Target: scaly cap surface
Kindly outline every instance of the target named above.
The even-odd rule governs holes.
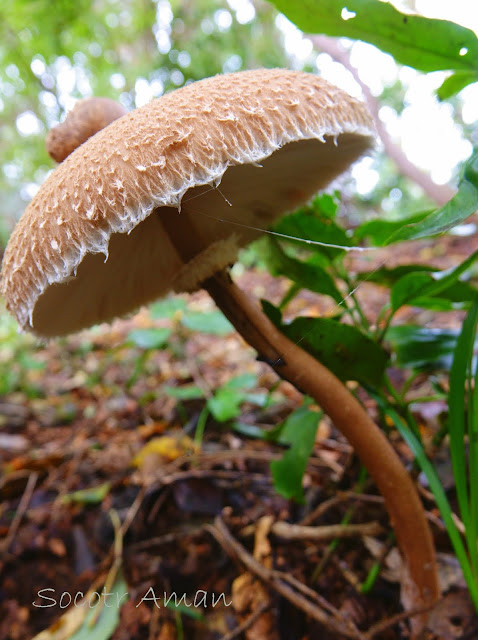
[[[234,260],[239,249],[260,234],[246,227],[270,225],[278,216],[301,205],[342,172],[371,146],[374,137],[372,121],[364,105],[313,74],[276,69],[248,71],[213,77],[180,88],[116,120],[79,147],[49,176],[25,211],[13,233],[4,255],[0,285],[8,307],[22,327],[42,336],[63,335],[132,311],[171,290],[195,290],[205,278]],[[185,264],[170,240],[171,231],[186,244],[192,259]]]

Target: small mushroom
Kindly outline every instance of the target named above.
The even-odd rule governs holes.
[[[98,131],[127,113],[124,107],[112,99],[96,97],[80,100],[68,114],[64,122],[50,130],[46,139],[46,149],[50,156],[58,162],[62,161],[79,146]]]
[[[240,333],[280,375],[316,399],[353,446],[384,497],[411,582],[414,607],[433,603],[439,595],[433,542],[416,488],[392,447],[358,401],[330,371],[288,339],[264,315],[255,301],[248,298],[231,280],[226,267],[234,261],[239,249],[254,239],[278,217],[304,203],[344,171],[372,145],[375,131],[364,105],[315,75],[285,70],[256,70],[214,77],[185,86],[126,115],[99,131],[67,157],[45,182],[18,223],[5,252],[0,284],[9,309],[22,327],[44,337],[63,335],[125,314],[171,291],[193,291],[204,287]]]

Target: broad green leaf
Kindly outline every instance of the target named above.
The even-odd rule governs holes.
[[[269,240],[268,249],[267,262],[274,275],[281,275],[285,276],[296,283],[301,287],[306,288],[317,293],[330,296],[338,303],[342,302],[343,296],[336,286],[334,280],[325,269],[317,264],[298,260],[290,257],[283,251],[278,243],[274,240]]]
[[[465,165],[462,177],[458,186],[458,191],[452,199],[441,208],[432,213],[420,222],[408,225],[392,235],[388,240],[386,244],[436,235],[447,231],[464,220],[478,210],[478,153],[476,149]]]
[[[391,306],[393,311],[396,311],[401,306],[417,297],[430,282],[430,275],[424,272],[418,272],[416,273],[410,273],[404,276],[394,285],[391,291]]]
[[[166,386],[162,388],[162,391],[171,397],[180,400],[188,400],[199,399],[204,397],[204,391],[199,387],[195,385],[182,385],[184,386],[174,387]]]
[[[372,44],[393,56],[397,62],[424,71],[449,70],[477,71],[478,66],[478,40],[473,31],[449,21],[430,19],[415,15],[403,14],[388,3],[377,0],[308,0],[271,0],[273,4],[305,33],[316,33],[361,40]]]
[[[250,373],[245,373],[234,377],[227,381],[223,386],[230,389],[242,390],[251,389],[258,385],[258,379],[256,374]]]
[[[386,341],[392,347],[394,363],[399,367],[420,370],[450,370],[459,332],[451,329],[428,328],[416,325],[399,325],[388,328],[386,335]]]
[[[383,246],[390,237],[392,233],[396,232],[406,225],[419,222],[425,218],[431,212],[427,211],[412,215],[406,218],[399,220],[392,220],[377,219],[371,220],[360,225],[355,230],[353,236],[358,242],[367,237],[374,246]]]
[[[235,330],[231,324],[220,311],[213,311],[211,312],[187,312],[181,319],[181,323],[187,328],[192,331],[198,331],[204,333],[222,336],[232,333]]]
[[[451,287],[435,297],[420,296],[416,297],[410,304],[414,306],[432,311],[439,312],[459,311],[468,308],[469,304],[462,299],[458,301],[453,301],[457,292],[454,287]],[[473,294],[469,294],[467,289],[466,296],[467,300],[471,299]],[[445,297],[450,293],[450,298]],[[465,283],[459,283],[462,284],[465,286]]]
[[[357,273],[355,277],[361,281],[373,282],[384,286],[391,287],[398,281],[405,276],[411,273],[428,272],[438,271],[438,268],[427,265],[413,264],[413,263],[390,268],[386,267],[381,267],[372,271],[366,271]]]
[[[379,386],[382,380],[383,374],[388,362],[388,356],[386,352],[380,345],[353,326],[344,324],[330,318],[309,318],[305,317],[297,318],[289,324],[282,324],[277,309],[269,303],[263,303],[264,311],[272,322],[282,330],[284,334],[316,358],[342,380],[355,380],[363,384]]]
[[[241,412],[240,407],[244,399],[244,394],[240,391],[221,386],[212,397],[207,400],[207,405],[211,413],[218,422],[223,422],[230,420],[239,416]]]
[[[338,191],[333,194],[324,193],[315,197],[310,205],[319,217],[324,218],[335,219],[339,208],[340,200],[340,195]]]
[[[476,294],[474,288],[461,282],[457,282],[459,278],[473,263],[478,257],[478,251],[476,251],[457,267],[446,271],[426,272],[421,271],[409,273],[405,275],[394,284],[391,291],[391,304],[394,312],[404,304],[418,304],[420,300],[425,300],[434,296],[438,296],[446,299],[446,293],[448,290],[452,302],[460,302],[473,300]],[[464,300],[458,300],[456,296],[460,293],[464,296]],[[455,285],[462,285],[461,287]]]
[[[247,391],[257,386],[257,375],[247,373],[235,377],[231,379],[222,386],[218,388],[212,397],[208,399],[207,405],[212,414],[217,421],[222,422],[238,417],[241,412],[240,407],[243,402],[250,399],[251,394]]]
[[[446,78],[437,91],[437,95],[440,101],[446,100],[460,92],[462,89],[471,84],[478,81],[478,72],[468,72],[457,72]]]
[[[323,267],[337,256],[343,254],[343,250],[339,248],[315,245],[309,245],[300,240],[309,240],[315,242],[319,242],[340,247],[347,247],[351,246],[351,242],[344,229],[338,225],[329,217],[325,215],[316,207],[312,205],[280,219],[274,227],[275,231],[290,237],[289,241],[303,248],[305,247],[324,257]]]
[[[413,305],[437,311],[448,311],[466,307],[468,302],[474,299],[476,289],[470,283],[459,280],[445,288],[438,294],[433,297],[424,295],[420,291],[417,297],[413,299]],[[356,278],[361,281],[373,282],[391,288],[403,278],[412,274],[430,274],[438,272],[438,268],[427,265],[407,264],[392,268],[383,267],[369,272],[361,272],[356,275]],[[406,298],[406,287],[403,287],[403,294]],[[433,278],[429,281],[433,282]],[[403,282],[407,282],[404,278]]]
[[[266,439],[267,433],[264,429],[256,425],[240,422],[235,422],[232,427],[235,431],[245,436],[250,438],[261,439]]]
[[[170,318],[179,311],[185,311],[187,307],[187,303],[183,298],[171,297],[153,303],[150,308],[150,312],[153,319]]]
[[[162,328],[150,328],[148,329],[136,329],[131,331],[128,335],[128,340],[138,347],[145,349],[155,349],[163,347],[168,341],[171,334],[171,330]]]
[[[271,468],[276,491],[287,498],[303,503],[304,499],[302,480],[308,461],[313,449],[320,413],[311,411],[308,407],[301,407],[290,415],[282,426],[281,433],[281,442],[290,444],[290,448],[285,453],[281,460],[272,461]]]

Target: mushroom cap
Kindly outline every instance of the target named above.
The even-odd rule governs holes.
[[[62,123],[50,130],[45,141],[47,152],[56,162],[61,162],[81,144],[98,131],[116,119],[126,114],[126,111],[122,105],[112,99],[99,97],[94,97],[78,101]]]
[[[204,280],[235,260],[239,249],[257,237],[262,229],[279,217],[309,200],[372,146],[374,135],[372,120],[363,104],[313,74],[276,69],[247,71],[218,76],[186,85],[114,121],[77,148],[51,173],[25,211],[12,234],[3,259],[0,286],[8,307],[22,327],[46,338],[66,334],[126,314],[170,291],[194,291]]]

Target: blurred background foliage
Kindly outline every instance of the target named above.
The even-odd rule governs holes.
[[[68,0],[52,3],[47,0],[5,0],[0,5],[0,161],[0,247],[4,246],[13,225],[54,164],[43,149],[46,131],[63,119],[76,100],[91,95],[104,95],[120,100],[127,109],[131,109],[185,83],[218,73],[260,67],[284,66],[318,72],[340,84],[348,73],[316,46],[270,4],[262,0]],[[378,153],[373,160],[369,159],[352,173],[351,188],[343,190],[344,211],[351,214],[351,224],[377,212],[397,216],[430,207],[430,200],[416,184],[397,172],[396,165],[385,155]],[[397,122],[405,118],[412,99],[410,94],[417,72],[396,65],[392,58],[367,45],[361,45],[373,50],[377,65],[372,90],[385,120],[397,130]],[[463,101],[459,94],[447,103],[445,116],[457,127],[453,135],[465,145],[457,155],[449,158],[445,177],[456,178],[460,165],[478,139],[469,117],[463,118]],[[348,210],[348,198],[358,189],[363,207],[356,200],[352,211]],[[435,88],[441,84],[443,73],[435,74]],[[413,1],[403,3],[413,10]]]
[[[275,24],[276,10],[266,2],[249,3],[220,0],[74,0],[61,0],[53,5],[47,0],[8,0],[0,5],[0,119],[1,125],[0,154],[1,158],[0,189],[2,196],[0,206],[1,241],[4,245],[9,232],[30,199],[53,166],[44,149],[44,140],[47,130],[60,121],[77,99],[93,95],[109,96],[122,102],[129,110],[187,82],[223,72],[260,67],[288,66],[288,60],[283,48],[281,34]]]

